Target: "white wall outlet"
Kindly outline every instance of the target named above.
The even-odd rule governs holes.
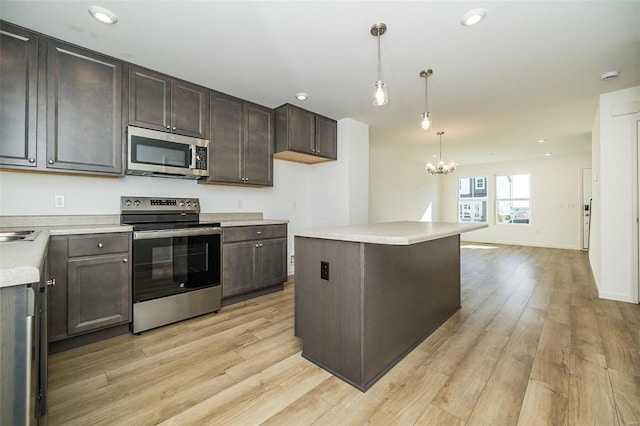
[[[290,258],[290,263],[293,264],[294,264],[294,255],[291,255]]]
[[[56,195],[54,198],[54,207],[57,208],[64,208],[65,206],[65,196],[63,195]]]

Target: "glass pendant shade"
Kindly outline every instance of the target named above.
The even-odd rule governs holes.
[[[385,106],[388,102],[388,95],[387,88],[383,80],[377,80],[374,86],[375,90],[373,101],[373,106]]]
[[[421,127],[424,131],[425,130],[429,129],[431,125],[430,118],[430,113],[428,112],[424,112],[422,115]]]

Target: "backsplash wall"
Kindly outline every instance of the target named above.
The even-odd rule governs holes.
[[[179,197],[200,197],[202,212],[210,213],[235,212],[262,212],[265,219],[289,219],[289,252],[293,255],[293,233],[300,229],[317,226],[350,224],[350,217],[367,217],[368,197],[362,200],[362,193],[368,194],[368,179],[359,179],[357,188],[353,188],[354,175],[368,177],[368,126],[350,118],[338,121],[338,160],[321,164],[311,165],[274,160],[274,186],[269,188],[257,188],[199,184],[191,180],[132,176],[110,178],[4,171],[0,171],[0,227],[3,216],[52,215],[100,215],[120,213],[120,196],[125,195]],[[57,194],[65,197],[65,208],[54,208],[54,198]],[[349,203],[350,194],[354,192],[360,194],[359,203]],[[353,210],[360,212],[354,216]]]

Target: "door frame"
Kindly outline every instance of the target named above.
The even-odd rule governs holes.
[[[634,134],[632,138],[632,149],[633,153],[632,157],[635,163],[632,169],[633,176],[632,180],[634,188],[631,195],[635,198],[632,204],[634,209],[632,218],[634,230],[633,259],[633,282],[632,297],[635,303],[640,303],[640,214],[640,120],[637,120],[635,128],[633,130]]]
[[[591,232],[592,208],[590,201],[593,199],[592,170],[593,170],[590,166],[589,168],[581,168],[581,195],[580,197],[582,202],[580,208],[580,216],[581,250],[588,251],[589,249],[590,236]],[[588,204],[590,205],[589,210],[589,236],[587,236],[588,241],[586,243],[587,245],[585,249],[584,215],[584,206]],[[588,179],[591,187],[590,191],[590,195],[589,199],[586,199],[584,194],[585,182]],[[589,171],[588,177],[585,175],[586,171]]]

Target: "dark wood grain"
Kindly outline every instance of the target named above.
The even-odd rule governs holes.
[[[49,40],[47,50],[48,57],[47,104],[47,168],[55,169],[122,174],[122,152],[121,113],[122,91],[122,62],[60,42]]]
[[[3,22],[0,25],[0,87],[0,164],[27,167],[36,167],[37,163],[36,145],[38,72],[38,36]]]

